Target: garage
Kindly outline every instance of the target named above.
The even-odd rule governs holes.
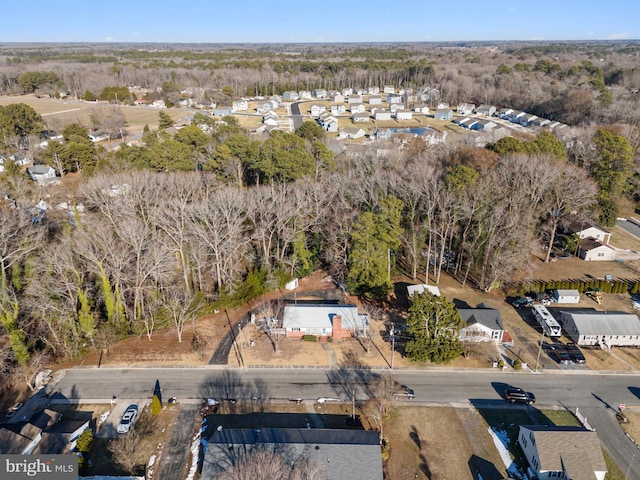
[[[578,290],[562,289],[554,290],[553,295],[554,302],[560,304],[575,304],[579,303],[580,299],[580,293]]]

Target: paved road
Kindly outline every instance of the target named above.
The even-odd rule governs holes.
[[[116,394],[119,400],[151,398],[156,380],[160,381],[164,397],[176,396],[180,401],[196,403],[207,397],[245,399],[253,397],[285,401],[289,398],[300,397],[307,401],[322,397],[334,397],[349,401],[353,389],[358,400],[367,398],[368,383],[381,372],[372,370],[308,369],[293,368],[273,369],[235,369],[208,367],[186,368],[127,368],[123,369],[97,368],[71,369],[51,388],[69,398],[93,402],[104,397],[104,392]],[[423,405],[482,406],[505,406],[501,396],[506,385],[519,386],[536,394],[538,408],[565,406],[574,410],[578,406],[598,432],[601,440],[618,465],[625,471],[636,454],[639,462],[633,462],[629,478],[640,478],[640,452],[623,433],[615,421],[614,410],[621,403],[631,406],[640,406],[640,376],[636,374],[594,374],[590,372],[559,371],[555,373],[535,374],[524,372],[474,371],[443,370],[399,371],[394,372],[398,381],[414,389],[417,398],[411,402]]]
[[[196,415],[199,409],[199,405],[187,404],[181,404],[177,419],[169,440],[164,449],[157,475],[153,478],[164,479],[180,479],[185,477],[185,467],[188,471],[188,461],[192,440],[192,436],[195,430],[195,423]]]
[[[295,102],[290,105],[291,117],[293,123],[293,127],[294,131],[300,126],[301,126],[304,121],[304,116],[301,114],[299,104],[302,102]]]
[[[637,238],[640,238],[640,226],[632,222],[625,220],[618,220],[616,224],[618,226]]]

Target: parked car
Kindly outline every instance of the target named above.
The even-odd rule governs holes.
[[[528,297],[520,297],[518,298],[512,302],[512,305],[517,308],[524,307],[530,307],[533,305],[534,301],[532,298]]]
[[[535,403],[536,399],[534,394],[530,392],[527,392],[520,388],[514,387],[508,387],[504,393],[505,399],[511,403],[525,403],[529,405]]]
[[[121,420],[117,428],[117,433],[122,434],[129,432],[137,416],[138,412],[138,404],[130,404],[127,408],[121,419]]]
[[[551,348],[550,353],[555,359],[559,364],[563,364],[565,365],[571,363],[572,359],[571,356],[563,344],[552,344],[550,348]]]
[[[566,345],[566,349],[570,356],[573,362],[579,364],[586,364],[586,358],[585,358],[577,344],[571,343]]]

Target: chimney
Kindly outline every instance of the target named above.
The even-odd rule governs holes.
[[[342,338],[342,319],[340,315],[334,315],[332,321],[332,337],[338,339]]]

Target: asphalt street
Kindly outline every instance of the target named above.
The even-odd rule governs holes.
[[[263,369],[234,369],[214,367],[201,367],[177,368],[78,368],[69,370],[54,384],[49,386],[50,392],[56,392],[73,401],[92,402],[107,401],[116,394],[120,403],[129,400],[151,399],[156,380],[160,381],[163,397],[176,396],[182,403],[197,403],[209,397],[238,400],[256,398],[266,401],[287,401],[290,397],[313,401],[319,397],[330,397],[350,401],[352,390],[360,401],[368,398],[368,385],[382,370],[305,369],[297,368]],[[605,448],[624,471],[631,465],[629,478],[640,478],[640,452],[617,424],[614,412],[622,402],[629,407],[640,406],[640,374],[624,374],[563,371],[556,373],[504,372],[493,370],[434,370],[397,370],[393,373],[400,383],[410,386],[415,392],[415,399],[402,401],[428,406],[487,407],[505,405],[502,394],[507,385],[513,385],[535,393],[537,400],[534,408],[552,408],[565,407],[574,411],[577,406],[598,433]]]

